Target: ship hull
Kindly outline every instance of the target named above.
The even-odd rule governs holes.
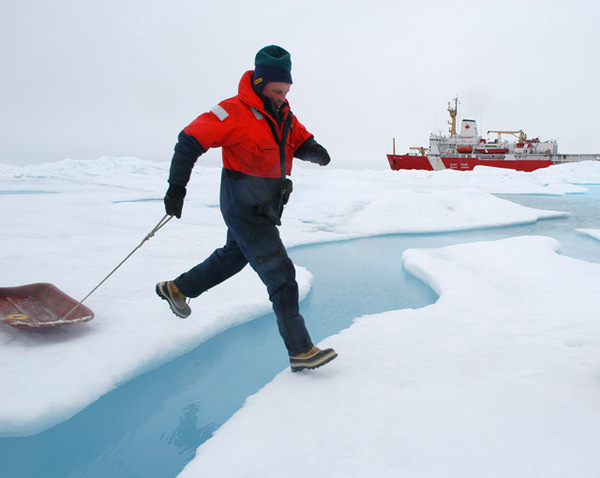
[[[426,156],[414,155],[398,155],[388,154],[387,157],[392,170],[423,170],[448,169],[465,171],[472,170],[477,166],[485,166],[529,172],[550,166],[555,163],[550,159],[504,159],[482,158],[474,156],[464,157],[439,157],[437,161],[433,161]]]

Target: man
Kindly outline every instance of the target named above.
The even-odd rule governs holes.
[[[170,168],[169,187],[164,200],[167,214],[180,218],[187,186],[193,166],[198,157],[211,147],[222,147],[223,170],[221,178],[220,207],[227,229],[226,244],[212,253],[207,259],[172,281],[159,282],[156,286],[156,293],[169,303],[171,309],[178,317],[185,318],[192,313],[186,299],[195,297],[239,272],[249,263],[265,284],[277,318],[278,327],[288,351],[292,371],[317,368],[333,360],[337,355],[333,349],[321,350],[314,346],[299,311],[298,292],[294,266],[288,256],[278,231],[282,212],[292,190],[291,175],[293,156],[324,166],[331,162],[328,153],[293,115],[286,100],[292,82],[290,54],[280,46],[270,45],[260,50],[255,57],[255,69],[244,74],[239,85],[238,95],[222,102],[197,118],[180,133]]]

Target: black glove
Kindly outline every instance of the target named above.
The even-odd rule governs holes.
[[[322,166],[326,166],[331,161],[329,154],[325,148],[315,141],[313,137],[311,137],[303,143],[295,152],[295,156],[302,160],[312,162],[318,164]]]
[[[311,157],[310,161],[317,164],[321,166],[325,166],[330,163],[331,159],[327,151],[324,147],[317,143],[313,148]]]
[[[165,209],[167,214],[171,216],[176,216],[178,219],[181,218],[184,199],[186,192],[186,187],[175,184],[170,184],[170,185],[164,198]]]

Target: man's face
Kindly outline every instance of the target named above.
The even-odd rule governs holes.
[[[285,101],[287,95],[290,90],[291,84],[283,82],[268,82],[264,87],[262,91],[262,95],[271,99],[275,104],[279,109]]]

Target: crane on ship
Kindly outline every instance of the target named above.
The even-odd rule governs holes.
[[[491,130],[486,133],[495,133],[500,135],[503,134],[510,134],[514,136],[518,135],[519,143],[524,143],[527,138],[527,135],[522,131],[524,130],[512,131],[492,130]]]
[[[429,148],[421,147],[410,147],[409,150],[415,151],[419,153],[420,156],[426,156],[426,152],[429,151]]]

